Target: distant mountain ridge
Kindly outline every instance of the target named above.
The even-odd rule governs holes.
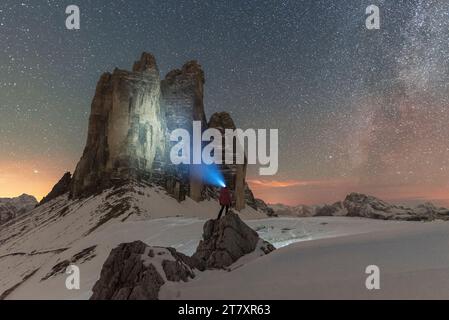
[[[25,194],[20,195],[22,196],[11,198],[0,198],[0,225],[9,221],[17,217],[27,213],[34,209],[38,203],[35,197]]]
[[[273,204],[269,205],[277,216],[283,216],[308,217],[317,216],[337,216],[362,217],[375,219],[390,220],[417,221],[429,221],[437,219],[449,220],[449,209],[441,207],[437,207],[429,202],[412,207],[391,204],[373,196],[357,193],[351,193],[346,197],[344,201],[338,201],[331,205],[325,205],[309,206],[305,205],[291,206],[280,204]]]

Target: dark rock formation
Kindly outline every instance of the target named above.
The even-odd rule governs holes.
[[[211,116],[208,124],[209,128],[216,128],[220,130],[229,129],[236,129],[236,126],[232,118],[229,113],[225,112],[218,112],[216,113],[215,113]]]
[[[112,74],[106,73],[100,78],[92,104],[86,147],[74,173],[70,196],[77,197],[93,193],[112,185],[116,182],[132,179],[149,178],[155,157],[157,152],[164,153],[165,131],[163,117],[160,108],[160,82],[158,69],[153,56],[147,53],[143,53],[141,59],[135,63],[132,72],[116,69]]]
[[[228,267],[244,255],[254,252],[257,248],[262,254],[266,254],[274,250],[274,247],[269,243],[259,238],[258,234],[241,220],[238,215],[231,212],[219,220],[210,220],[206,222],[203,228],[203,238],[193,256],[196,259],[207,269],[211,269]]]
[[[94,286],[91,300],[157,300],[160,288],[168,281],[187,281],[195,276],[192,268],[194,267],[189,264],[192,260],[173,249],[148,246],[139,240],[135,242],[122,244],[113,250],[103,266],[101,273],[100,278]]]
[[[245,198],[245,203],[249,206],[258,211],[264,213],[268,216],[272,217],[277,216],[277,215],[273,209],[269,206],[261,199],[259,199],[255,198],[253,193],[247,184],[246,183],[244,196]]]
[[[26,214],[35,208],[38,204],[38,203],[35,197],[28,195],[24,194],[20,196],[13,198],[0,198],[0,225],[20,216]]]
[[[40,205],[41,205],[50,201],[70,191],[70,187],[72,179],[71,173],[70,172],[66,172],[63,176],[52,189],[49,194],[42,199],[39,204]]]
[[[90,299],[95,300],[158,300],[160,288],[168,281],[173,282],[187,281],[195,277],[194,270],[203,271],[207,269],[226,268],[243,256],[250,253],[255,253],[261,256],[271,252],[276,249],[269,243],[259,238],[258,234],[244,223],[236,214],[230,213],[218,221],[210,220],[205,223],[203,238],[193,256],[189,257],[178,252],[174,248],[151,247],[140,241],[122,244],[112,250],[101,271],[100,278],[93,287],[93,294]]]
[[[340,201],[330,205],[325,205],[321,207],[317,207],[315,212],[315,216],[334,216],[345,215],[346,213],[346,209],[343,204],[344,203]]]

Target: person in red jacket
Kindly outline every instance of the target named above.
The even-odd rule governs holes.
[[[232,202],[231,195],[227,187],[223,187],[220,191],[220,192],[219,200],[221,207],[217,220],[220,219],[221,216],[224,209],[226,209],[225,214],[227,214],[231,205]]]

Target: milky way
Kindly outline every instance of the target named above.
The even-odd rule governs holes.
[[[207,115],[223,110],[229,111],[238,125],[244,128],[279,128],[279,174],[273,177],[258,177],[256,168],[250,168],[249,177],[257,194],[270,202],[317,203],[340,200],[347,192],[358,191],[397,201],[428,200],[449,204],[449,144],[448,113],[449,4],[444,1],[375,0],[365,1],[267,1],[143,1],[79,1],[81,13],[81,31],[65,30],[65,7],[78,1],[19,1],[7,0],[0,5],[0,197],[27,192],[42,196],[66,170],[73,171],[85,142],[90,103],[100,74],[116,67],[128,69],[143,50],[153,52],[157,58],[162,75],[188,60],[197,59],[206,71],[205,103]],[[366,30],[365,25],[365,8],[372,4],[380,6],[381,30]]]
[[[393,189],[412,188],[413,192],[409,197],[429,196],[427,188],[449,191],[448,185],[449,171],[448,163],[449,155],[449,103],[448,71],[449,45],[447,40],[449,36],[449,3],[420,1],[415,3],[409,18],[398,28],[402,40],[398,47],[384,47],[386,59],[392,59],[391,76],[379,79],[373,87],[365,86],[357,115],[356,125],[349,139],[348,146],[357,145],[349,152],[354,152],[350,164],[355,171],[355,177],[359,178],[362,185]]]

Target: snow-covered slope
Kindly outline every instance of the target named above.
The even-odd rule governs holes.
[[[67,195],[61,196],[33,210],[22,218],[9,221],[0,227],[0,296],[6,297],[17,290],[20,283],[36,281],[35,287],[44,286],[38,291],[30,290],[36,294],[28,297],[32,298],[47,297],[58,298],[47,285],[55,275],[63,273],[67,262],[82,263],[99,257],[102,264],[113,247],[124,241],[145,240],[154,245],[152,239],[165,239],[172,245],[177,245],[175,232],[183,231],[164,232],[172,227],[172,223],[177,226],[215,217],[220,209],[216,200],[205,201],[198,203],[188,198],[180,204],[160,188],[143,185],[130,184],[118,188],[107,190],[95,196],[79,200],[69,200]],[[249,207],[239,213],[245,219],[258,219],[267,216]],[[93,277],[98,277],[101,264],[94,272],[89,274]],[[199,223],[196,232],[200,236],[203,223]],[[156,219],[170,217],[159,225]],[[151,227],[144,222],[151,221]],[[170,242],[171,237],[175,242]]]
[[[141,240],[150,245],[157,246],[171,246],[184,253],[190,255],[194,252],[201,237],[204,222],[218,213],[219,205],[214,201],[195,202],[190,199],[180,203],[158,188],[139,185],[126,185],[86,199],[70,201],[65,194],[37,208],[21,219],[4,225],[0,230],[0,294],[3,298],[14,299],[24,298],[33,299],[86,299],[90,297],[92,287],[99,277],[101,268],[111,250],[121,243]],[[265,239],[280,247],[293,242],[341,235],[349,233],[377,230],[395,226],[379,221],[367,224],[365,220],[354,218],[348,219],[328,218],[336,221],[323,220],[314,217],[305,221],[294,218],[274,219],[249,208],[240,213],[241,217]],[[68,291],[65,286],[65,269],[70,262],[79,266],[81,273],[81,290]]]
[[[72,243],[67,250],[39,251],[27,255],[19,254],[0,257],[0,292],[20,284],[5,298],[10,299],[88,299],[92,293],[92,288],[100,276],[101,269],[111,250],[122,243],[140,240],[149,245],[168,247],[172,247],[185,254],[192,255],[200,241],[205,220],[201,218],[170,217],[153,219],[137,220],[129,220],[122,223],[111,223],[86,237]],[[280,248],[296,242],[338,237],[353,234],[365,233],[399,228],[405,222],[389,222],[355,218],[344,218],[325,217],[321,218],[269,218],[245,220],[264,239],[273,243],[276,247]],[[64,261],[70,261],[80,267],[81,276],[81,289],[70,291],[66,289],[65,284],[66,275],[64,273],[65,266]],[[236,263],[237,267],[252,260],[251,256],[244,257]],[[31,276],[22,283],[22,279]],[[7,278],[13,277],[15,282]]]
[[[160,297],[174,299],[249,299],[449,299],[449,223],[438,221],[426,223],[414,222],[388,222],[396,227],[386,230],[337,238],[295,243],[252,261],[230,272],[216,271],[203,273],[190,282],[163,287]],[[367,277],[366,266],[375,265],[380,268],[380,290],[368,290],[365,285]]]
[[[449,265],[449,257],[446,250],[449,245],[449,224],[441,221],[427,223],[377,220],[354,217],[270,218],[249,208],[241,212],[242,219],[265,239],[280,249],[268,256],[256,259],[246,255],[232,267],[232,272],[206,271],[190,282],[176,287],[164,287],[159,298],[216,298],[220,299],[259,298],[283,298],[342,297],[371,297],[363,290],[365,264],[376,264],[385,269],[385,276],[382,281],[386,298],[396,293],[411,297],[414,291],[407,292],[404,281],[415,281],[414,277],[421,276],[436,284],[437,291],[428,290],[423,293],[424,297],[444,296],[449,286],[443,275]],[[8,299],[88,299],[92,293],[92,288],[100,276],[100,271],[111,250],[122,243],[140,240],[151,246],[173,247],[190,256],[195,250],[201,237],[205,221],[217,213],[219,208],[215,201],[195,202],[189,199],[182,203],[176,201],[159,188],[140,185],[126,185],[86,199],[71,201],[65,195],[57,198],[35,209],[28,215],[0,227],[0,297]],[[65,286],[66,275],[65,270],[69,264],[76,264],[80,269],[81,290],[67,290]],[[418,280],[418,284],[424,286],[424,280]],[[383,282],[392,280],[392,285]]]
[[[0,198],[0,224],[5,223],[8,221],[27,213],[33,209],[38,203],[35,197],[26,194],[22,194],[21,196],[13,198]]]

